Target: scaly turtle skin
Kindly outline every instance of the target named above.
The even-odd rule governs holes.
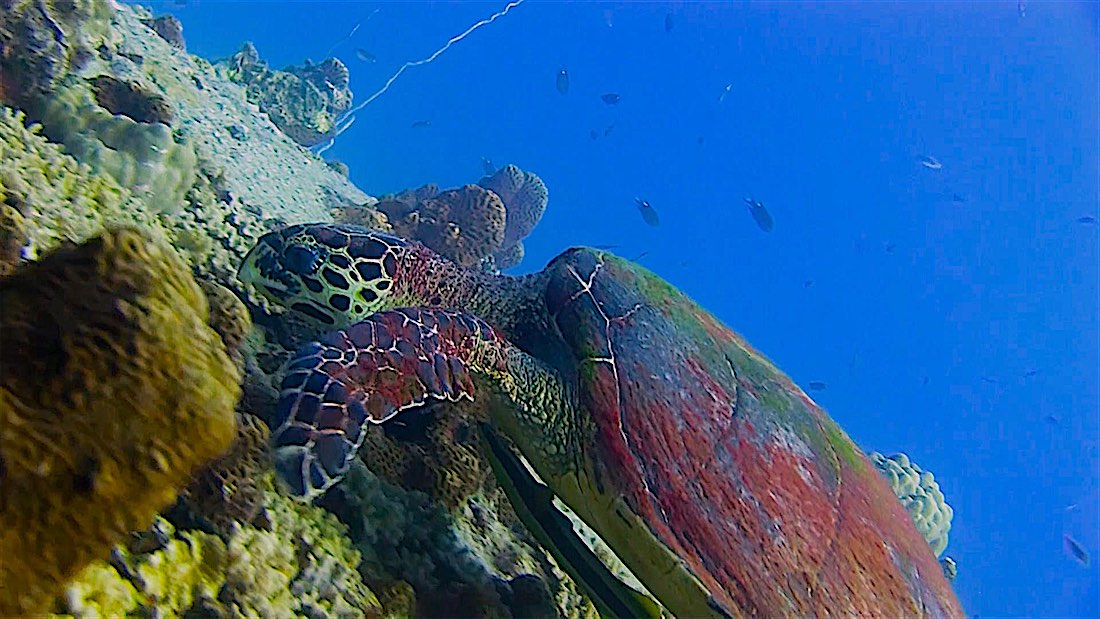
[[[584,519],[671,614],[686,617],[756,615],[963,616],[962,610],[928,546],[884,481],[841,429],[783,374],[715,318],[652,273],[608,253],[582,248],[565,251],[538,274],[521,278],[496,277],[462,269],[418,245],[355,227],[316,224],[293,226],[264,236],[242,266],[240,277],[327,329],[342,328],[299,350],[284,382],[273,434],[281,477],[299,494],[312,498],[339,480],[368,428],[434,399],[482,401],[492,424],[484,429],[494,465],[521,514],[584,581],[593,574],[577,550],[553,534],[558,522],[545,511],[539,481],[525,478],[502,434],[559,499]],[[616,583],[585,583],[603,613],[646,614]]]

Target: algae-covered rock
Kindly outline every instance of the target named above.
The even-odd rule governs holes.
[[[0,615],[40,611],[62,584],[92,560],[105,557],[126,531],[147,527],[156,512],[168,505],[197,469],[227,448],[235,435],[234,405],[239,395],[238,374],[217,335],[207,325],[207,303],[185,264],[163,241],[130,228],[108,232],[78,247],[66,246],[0,280],[0,334],[5,352],[0,358],[0,483],[2,490],[0,538]]]
[[[348,87],[349,76],[347,67],[337,58],[329,58],[316,65],[307,61],[304,65],[287,67],[282,70],[271,69],[261,60],[254,44],[246,43],[238,53],[219,64],[228,78],[245,86],[249,100],[257,104],[286,135],[303,146],[314,146],[333,136],[336,132],[338,118],[351,107],[352,94]]]
[[[110,34],[110,23],[113,10],[110,0],[0,0],[0,70],[0,102],[22,105],[33,99],[47,95],[58,81],[68,74],[81,68]]]

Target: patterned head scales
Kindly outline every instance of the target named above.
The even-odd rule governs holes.
[[[402,239],[357,226],[326,224],[297,224],[264,235],[246,257],[237,276],[243,282],[252,284],[263,294],[277,304],[293,310],[324,328],[334,328],[357,322],[382,309],[386,298],[392,291],[401,255],[409,246]]]

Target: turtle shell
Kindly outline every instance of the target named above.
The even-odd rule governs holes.
[[[773,365],[717,319],[654,274],[614,255],[589,249],[573,249],[552,261],[546,303],[575,358],[582,414],[590,415],[595,439],[588,452],[593,481],[581,505],[573,505],[673,615],[791,616],[849,615],[870,616],[963,616],[963,611],[929,547],[887,485],[861,451],[827,414]]]

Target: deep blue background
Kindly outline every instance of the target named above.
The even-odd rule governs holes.
[[[445,187],[474,182],[481,174],[481,157],[534,170],[550,187],[549,211],[527,243],[528,257],[520,270],[534,270],[571,244],[615,244],[696,298],[799,381],[825,380],[828,390],[812,393],[863,447],[886,452],[904,451],[936,475],[956,512],[948,553],[959,561],[958,592],[971,615],[1100,615],[1098,566],[1082,567],[1063,550],[1063,535],[1070,534],[1094,555],[1100,543],[1098,515],[1098,230],[1075,220],[1098,212],[1098,4],[1029,2],[1021,19],[1015,1],[928,3],[720,3],[570,4],[531,0],[452,47],[434,63],[407,71],[324,156],[348,162],[354,182],[373,195],[435,181]],[[190,51],[211,59],[229,55],[248,39],[274,67],[320,58],[329,48],[349,65],[359,101],[374,93],[403,62],[426,57],[450,37],[504,6],[500,3],[220,3],[202,0],[188,5],[154,5],[182,17]],[[765,203],[777,221],[773,233],[758,230],[740,199],[750,192]],[[634,196],[646,197],[661,214],[660,228],[647,227],[633,205]],[[554,86],[561,65],[571,73],[571,90],[563,97]],[[617,108],[599,101],[605,91],[623,95]],[[340,41],[376,8],[381,9],[348,41]],[[944,162],[940,171],[918,163],[927,154]],[[357,47],[377,55],[375,65],[356,59]],[[663,19],[671,11],[675,28],[666,35]],[[409,128],[416,120],[431,120],[429,128]]]

